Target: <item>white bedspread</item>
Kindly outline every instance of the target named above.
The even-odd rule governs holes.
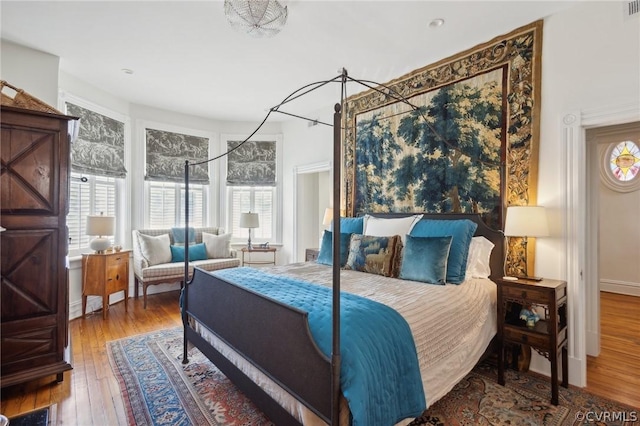
[[[496,332],[496,285],[488,279],[468,279],[460,285],[434,285],[385,277],[378,275],[348,270],[341,270],[341,290],[369,298],[392,307],[406,319],[412,331],[419,359],[427,407],[442,397],[475,366]],[[307,262],[264,268],[266,272],[285,275],[327,286],[332,286],[332,267],[312,262]],[[290,407],[289,411],[306,424],[313,423],[303,407]],[[215,336],[205,336],[209,342],[217,346]],[[242,364],[242,360],[235,360],[236,365]],[[251,366],[244,366],[242,370],[249,370]],[[256,377],[262,384],[266,380]],[[290,400],[286,405],[293,405]]]

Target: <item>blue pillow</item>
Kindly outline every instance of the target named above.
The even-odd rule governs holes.
[[[171,228],[174,244],[178,246],[185,246],[185,227],[174,227]],[[188,241],[190,245],[195,244],[196,240],[196,235],[194,227],[188,227]]]
[[[460,284],[465,280],[467,260],[471,241],[477,227],[476,223],[467,219],[449,220],[423,219],[414,226],[410,233],[411,236],[422,237],[438,237],[451,236],[452,240],[447,265],[446,283]]]
[[[340,232],[350,234],[363,234],[364,217],[355,217],[351,218],[340,217]],[[333,230],[333,222],[330,229]]]
[[[333,232],[325,230],[323,235],[321,248],[317,259],[317,263],[328,265],[332,265],[333,256],[332,252],[333,240]],[[351,233],[341,233],[340,238],[340,266],[342,267],[346,264],[349,252],[349,248]]]
[[[404,248],[401,268],[399,278],[409,280],[442,285],[446,284],[447,261],[452,241],[452,237],[415,237],[407,235]]]
[[[189,261],[203,260],[207,259],[206,247],[204,243],[199,243],[201,244],[189,245]],[[171,245],[170,248],[172,257],[171,262],[184,262],[185,258],[185,247],[181,246]]]

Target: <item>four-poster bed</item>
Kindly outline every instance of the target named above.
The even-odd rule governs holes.
[[[348,273],[340,268],[340,250],[332,250],[332,266],[315,273],[320,276],[331,273],[329,283],[331,287],[331,350],[320,350],[315,331],[310,329],[309,319],[314,313],[284,303],[257,291],[259,286],[250,286],[237,276],[224,278],[195,268],[192,279],[188,281],[188,265],[185,261],[185,284],[181,300],[185,343],[183,363],[187,362],[187,343],[192,343],[210,359],[277,424],[298,424],[318,421],[331,424],[346,424],[349,420],[345,407],[344,382],[341,387],[342,342],[341,305],[345,296],[341,294],[341,280],[343,275],[367,273],[352,271]],[[480,310],[486,313],[484,341],[471,343],[475,348],[471,366],[465,365],[465,371],[443,372],[444,380],[435,395],[426,395],[429,403],[440,397],[437,392],[446,392],[471,369],[495,333],[495,289],[489,279],[485,278],[471,281],[484,281],[485,294]],[[502,276],[504,258],[502,233],[488,228],[476,214],[432,214],[426,213],[422,220],[471,220],[478,226],[474,235],[484,237],[495,246],[490,255],[491,277]],[[341,130],[342,101],[335,108],[333,124],[334,170],[333,193],[334,219],[340,218],[341,184],[340,165],[342,161]],[[474,285],[465,282],[459,286],[431,286],[447,288],[452,292],[442,298],[457,298],[456,287],[462,292]],[[341,220],[333,220],[333,247],[340,247]],[[341,81],[344,93],[344,85],[349,78],[344,70],[340,76],[326,82],[316,83],[316,88],[333,81]],[[269,111],[277,111],[281,105],[314,89],[298,94],[306,86],[288,97],[284,102]],[[188,185],[189,165],[187,161],[185,168],[186,198],[184,207],[188,209]],[[414,108],[407,100],[387,88],[386,96],[393,96]],[[275,267],[273,273],[284,277],[293,273],[288,270],[281,270]],[[404,412],[403,417],[418,416],[420,412]],[[398,287],[403,280],[396,278],[388,278]],[[188,259],[188,247],[185,247],[185,259]],[[455,358],[463,355],[453,352]],[[418,284],[423,288],[429,284]],[[281,392],[289,396],[280,397]],[[393,214],[385,217],[399,217]]]

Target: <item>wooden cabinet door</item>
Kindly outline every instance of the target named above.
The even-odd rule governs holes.
[[[68,323],[67,242],[66,222],[69,166],[68,117],[11,108],[2,106],[0,194],[0,218],[6,231],[0,233],[1,305],[1,349],[2,387],[50,374],[57,374],[72,367],[65,359]]]

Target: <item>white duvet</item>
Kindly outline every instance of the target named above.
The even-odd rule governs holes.
[[[496,332],[496,285],[488,279],[469,279],[459,285],[435,285],[384,277],[379,275],[341,269],[341,290],[369,298],[392,307],[406,319],[412,331],[417,350],[427,406],[431,405],[446,394],[475,366]],[[204,333],[204,328],[195,326],[208,341],[268,392],[304,424],[321,424],[318,418],[305,407],[283,391],[280,387],[213,336]],[[332,267],[312,262],[265,268],[265,272],[289,276],[332,287]]]

